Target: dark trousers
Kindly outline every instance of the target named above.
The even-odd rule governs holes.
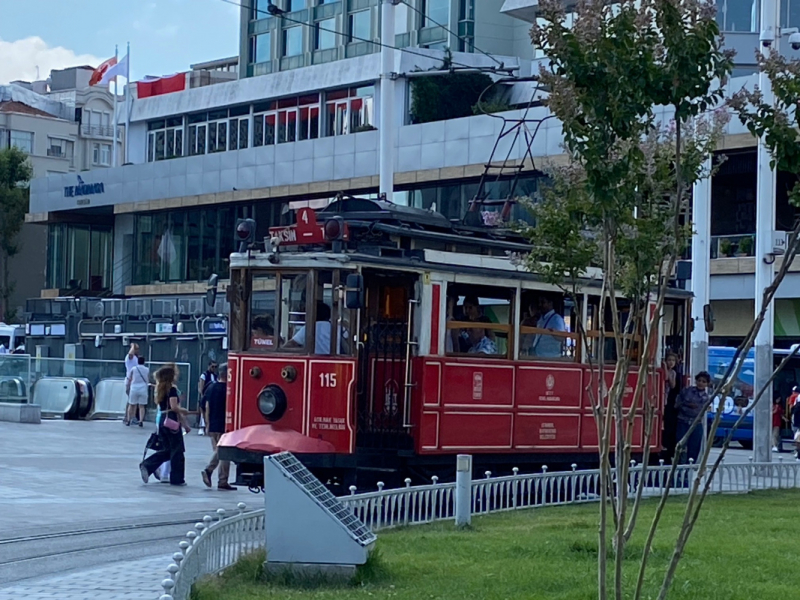
[[[170,483],[175,485],[184,483],[185,477],[185,448],[183,439],[182,430],[174,432],[162,426],[159,429],[159,434],[162,444],[162,449],[147,457],[143,463],[149,474],[154,473],[165,461],[171,461]]]
[[[702,422],[700,422],[688,438],[685,453],[685,458],[681,456],[681,463],[686,464],[692,458],[696,464],[698,459],[703,439],[703,431]],[[678,442],[683,439],[692,424],[679,419],[677,426],[676,441]]]

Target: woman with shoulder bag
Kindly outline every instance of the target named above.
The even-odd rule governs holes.
[[[181,486],[186,485],[184,480],[185,466],[185,451],[182,428],[188,433],[190,429],[183,418],[189,412],[180,406],[178,389],[174,386],[177,376],[177,371],[175,365],[168,365],[159,369],[155,374],[156,382],[155,401],[161,412],[158,424],[158,434],[162,444],[162,449],[147,457],[139,466],[142,479],[146,484],[151,476],[166,461],[170,461],[170,484]]]

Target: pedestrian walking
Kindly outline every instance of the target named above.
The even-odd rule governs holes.
[[[795,458],[800,459],[800,402],[795,402],[791,409],[791,415],[793,438],[795,445]]]
[[[165,461],[169,460],[171,465],[170,478],[170,484],[178,486],[186,485],[185,480],[185,448],[181,428],[188,434],[191,430],[184,420],[189,411],[180,406],[179,393],[175,385],[177,378],[177,368],[173,365],[168,365],[159,369],[156,373],[156,403],[161,409],[158,425],[158,434],[163,448],[148,457],[139,465],[140,472],[143,482],[147,483],[150,477]]]
[[[781,405],[780,398],[775,398],[773,402],[772,413],[772,452],[782,452],[782,445],[781,430],[783,422],[783,409]]]
[[[695,419],[708,407],[708,387],[711,381],[710,373],[701,370],[695,377],[695,385],[685,388],[678,396],[675,403],[675,408],[677,412],[677,430],[676,439],[679,443],[686,435]],[[686,461],[690,460],[697,461],[702,443],[703,435],[702,420],[694,429],[687,440],[686,447]]]
[[[217,374],[218,364],[214,361],[210,361],[208,364],[207,370],[201,374],[198,384],[198,397],[202,399],[205,393],[206,388],[212,384],[218,382],[218,372]],[[204,435],[206,431],[207,422],[201,409],[200,422],[198,428],[198,435]]]
[[[126,379],[131,370],[139,364],[138,360],[139,350],[139,344],[131,343],[128,352],[125,357],[124,362]],[[129,387],[126,384],[126,394],[128,398],[126,405],[126,414],[123,420],[123,424],[127,426],[131,424],[135,416],[135,406],[132,406],[130,402]]]
[[[138,423],[140,427],[143,427],[148,400],[149,382],[149,370],[145,363],[144,356],[137,356],[137,365],[130,369],[126,377],[126,392],[128,395],[128,405],[127,409],[128,417],[126,425],[130,425],[131,419],[135,417],[138,409]]]
[[[220,461],[218,455],[218,443],[225,429],[226,398],[227,384],[227,365],[222,365],[219,369],[217,381],[207,386],[201,400],[200,407],[201,414],[205,415],[205,421],[207,428],[207,434],[210,439],[213,453],[208,464],[201,474],[203,481],[207,487],[212,487],[212,476],[215,469],[219,468],[217,489],[222,490],[235,490],[228,482],[230,467],[230,461]]]

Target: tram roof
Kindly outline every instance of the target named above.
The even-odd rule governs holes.
[[[540,282],[545,284],[540,275],[525,268],[524,264],[510,256],[489,256],[425,249],[398,256],[383,256],[353,252],[282,252],[277,257],[267,252],[236,253],[231,254],[231,268],[248,268],[270,270],[338,269],[355,270],[361,267],[378,269],[467,275],[486,278],[485,285],[500,284],[499,280]],[[583,279],[584,287],[599,289],[602,283],[602,270],[591,267]],[[692,297],[691,292],[670,287],[668,295],[672,297]]]

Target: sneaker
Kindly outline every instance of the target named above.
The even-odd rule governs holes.
[[[777,446],[773,446],[772,448],[772,452],[778,452],[778,450]]]
[[[159,480],[161,484],[162,483],[164,484],[168,484],[170,483],[169,478],[164,478]]]
[[[205,485],[210,488],[212,487],[211,477],[211,473],[206,469],[204,469],[201,473],[202,478]]]
[[[234,491],[237,489],[236,488],[227,483],[219,483],[217,487],[218,490],[230,491]]]
[[[130,426],[130,421],[126,420],[123,420],[123,424],[126,426]]]
[[[171,485],[179,487],[187,486],[187,483],[185,482],[181,482],[183,483],[172,484],[171,482]]]
[[[143,463],[142,462],[139,466],[140,473],[143,481],[144,483],[148,483],[150,475]]]
[[[199,428],[198,431],[198,435],[200,436],[204,436],[205,434],[205,432],[203,428]]]
[[[138,423],[139,427],[143,427],[143,422],[141,421]]]

